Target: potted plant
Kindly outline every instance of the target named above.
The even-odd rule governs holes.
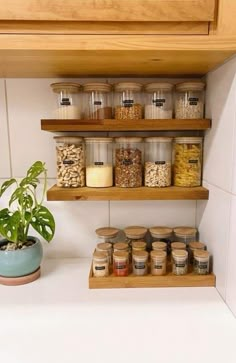
[[[8,207],[0,210],[0,235],[5,238],[0,241],[0,282],[6,284],[19,284],[33,281],[40,276],[40,265],[43,254],[42,244],[37,237],[29,235],[29,231],[30,227],[37,231],[47,242],[51,241],[54,235],[55,229],[55,223],[53,215],[43,204],[47,186],[47,171],[44,163],[40,161],[36,161],[28,170],[26,176],[19,181],[13,178],[6,181],[0,186],[0,199],[9,187],[14,188],[9,198]],[[38,190],[40,183],[39,177],[41,178],[43,186],[40,193]]]

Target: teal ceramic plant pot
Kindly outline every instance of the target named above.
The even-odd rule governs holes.
[[[42,260],[43,254],[43,250],[42,245],[39,239],[35,237],[29,236],[27,240],[34,240],[35,242],[33,245],[21,250],[5,251],[0,251],[0,275],[6,277],[18,277],[27,275],[32,273],[38,269]],[[6,244],[6,240],[1,240],[0,245]]]

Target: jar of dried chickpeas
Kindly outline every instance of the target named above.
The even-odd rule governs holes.
[[[185,187],[196,187],[201,185],[202,163],[202,137],[179,137],[174,139],[174,154],[173,177],[174,186]]]

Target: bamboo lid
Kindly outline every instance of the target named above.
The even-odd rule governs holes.
[[[147,259],[148,255],[148,252],[146,251],[134,251],[132,255],[133,255],[133,258],[137,259],[138,261],[138,259],[142,260]]]
[[[114,85],[115,92],[116,91],[120,92],[124,91],[129,90],[136,92],[137,92],[141,91],[142,87],[142,84],[135,82],[121,82]]]
[[[180,144],[201,144],[203,140],[203,138],[201,137],[178,137],[174,139],[175,143]]]
[[[67,82],[60,82],[56,83],[52,83],[50,86],[55,93],[59,93],[64,90],[70,93],[78,93],[80,89],[81,85],[77,83]]]
[[[152,237],[161,238],[165,238],[170,237],[173,231],[173,229],[168,227],[162,226],[157,226],[155,227],[151,227],[149,230],[152,236]]]
[[[93,83],[87,83],[83,85],[83,88],[84,92],[96,91],[105,92],[111,92],[112,86],[109,84],[107,83],[95,82]]]
[[[93,258],[97,260],[106,260],[107,258],[107,254],[104,252],[99,251],[95,251],[93,254]]]
[[[119,229],[111,227],[103,227],[96,229],[95,232],[99,237],[107,237],[105,238],[112,237],[110,238],[116,237],[119,231]]]
[[[177,249],[172,251],[172,256],[180,259],[184,259],[188,256],[188,252],[185,250],[181,250]]]
[[[57,144],[58,143],[63,143],[70,144],[74,143],[75,144],[81,143],[83,142],[83,138],[82,137],[72,136],[54,136],[54,138]]]
[[[200,81],[193,81],[191,82],[186,82],[180,83],[176,85],[176,91],[184,91],[182,92],[189,91],[200,91],[204,90],[205,86],[205,83]]]
[[[194,253],[194,258],[206,260],[208,260],[210,256],[210,253],[208,251],[202,250],[195,250]]]
[[[167,253],[165,251],[161,250],[154,250],[150,252],[150,254],[151,258],[159,260],[163,260],[167,255]]]
[[[185,250],[186,248],[186,244],[182,242],[172,242],[171,245],[171,249],[174,250],[178,249],[178,250],[182,249],[180,250]]]
[[[200,242],[194,241],[193,242],[189,242],[189,248],[193,249],[197,249],[204,250],[204,249],[206,246],[205,244]]]
[[[146,92],[150,92],[150,93],[157,90],[170,91],[172,90],[174,85],[170,83],[166,82],[156,82],[154,83],[150,83],[145,85],[144,89]]]
[[[115,242],[113,246],[114,250],[127,250],[129,247],[128,243],[122,242]]]
[[[197,229],[196,228],[188,227],[177,227],[173,230],[175,234],[175,235],[179,237],[191,236],[195,236],[197,232]]]
[[[143,238],[147,232],[147,228],[140,226],[129,226],[124,229],[124,232],[125,234],[128,238],[133,239]]]
[[[122,251],[117,251],[113,253],[113,257],[116,261],[117,260],[123,261],[128,259],[128,252]]]
[[[152,244],[152,248],[155,250],[163,250],[167,248],[167,244],[165,242],[161,242],[162,241],[158,242],[153,242]]]
[[[108,242],[103,242],[105,243],[99,243],[98,242],[97,247],[99,250],[103,250],[107,251],[112,248],[112,244]]]
[[[113,142],[113,138],[109,137],[86,137],[85,140],[86,143],[111,143]]]
[[[133,241],[132,244],[132,248],[135,249],[141,249],[146,248],[146,242],[144,241]]]

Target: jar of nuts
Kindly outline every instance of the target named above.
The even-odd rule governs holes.
[[[181,83],[176,85],[175,106],[175,118],[180,119],[198,119],[203,118],[204,114],[204,93],[205,83],[197,81],[198,82],[187,82]]]
[[[124,119],[122,120],[131,119],[142,119],[142,107],[141,94],[142,84],[134,82],[121,82],[116,84],[114,88],[115,92],[114,100],[115,106],[115,119]]]
[[[54,138],[56,142],[57,160],[57,187],[85,187],[85,166],[84,143],[82,137],[70,136],[58,136]]]
[[[150,83],[144,86],[145,96],[145,119],[172,119],[173,113],[173,109],[172,94],[173,84],[165,82],[159,82],[155,83]]]
[[[143,149],[142,138],[136,137],[121,137],[115,139],[114,152],[115,176],[115,187],[138,187],[142,186],[142,167]]]
[[[201,185],[202,165],[202,137],[179,137],[175,138],[174,147],[174,151],[173,180],[175,186],[184,187],[195,187]]]
[[[60,82],[58,83],[54,83],[50,85],[52,89],[56,96],[56,102],[57,106],[53,113],[53,118],[58,119],[80,119],[81,115],[81,110],[80,103],[81,103],[79,91],[81,86],[77,83],[65,82]]]
[[[84,111],[84,115],[86,119],[111,119],[112,117],[111,95],[111,91],[112,85],[105,83],[88,83],[83,85],[84,95],[84,105],[85,109]]]
[[[171,172],[172,164],[171,166],[172,146],[172,139],[165,137],[149,137],[145,139],[145,179],[145,186],[150,187],[167,187],[171,185]]]

